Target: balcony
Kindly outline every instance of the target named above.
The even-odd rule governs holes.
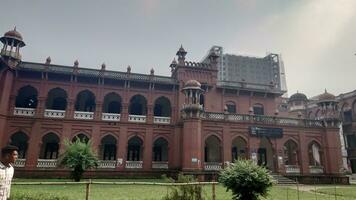
[[[14,110],[14,115],[21,116],[33,117],[35,114],[35,108],[25,108],[15,107]]]
[[[170,117],[166,117],[154,116],[154,123],[157,124],[170,124],[171,117],[170,119]]]
[[[128,169],[142,169],[143,167],[143,161],[126,161],[125,168]]]
[[[25,167],[26,159],[17,159],[14,164],[14,166],[19,168],[24,167]]]
[[[120,116],[121,116],[120,114],[112,113],[102,113],[102,120],[105,121],[120,121]]]
[[[153,161],[152,164],[152,169],[168,169],[168,162],[164,161]]]
[[[44,116],[47,118],[64,118],[65,116],[65,110],[56,110],[46,109],[44,113]]]
[[[208,120],[221,121],[244,122],[251,122],[261,124],[273,124],[287,126],[297,126],[314,127],[318,128],[323,126],[322,122],[318,120],[301,119],[295,118],[289,118],[273,116],[257,115],[235,114],[216,113],[210,112],[205,112],[203,116],[204,118]]]
[[[146,116],[144,115],[129,115],[128,121],[130,122],[145,123],[146,123]]]
[[[74,114],[74,119],[89,120],[93,120],[94,118],[94,112],[87,112],[79,111],[75,111]]]
[[[309,166],[309,173],[312,174],[320,174],[324,173],[324,170],[323,166]]]
[[[204,165],[204,170],[209,171],[218,171],[222,169],[222,163],[212,162],[205,162]]]
[[[57,159],[38,159],[37,162],[37,167],[40,168],[53,168],[57,167]]]
[[[98,163],[98,168],[103,169],[112,169],[116,168],[117,164],[117,161],[115,160],[99,160]]]
[[[300,167],[297,165],[285,165],[286,174],[300,174]]]

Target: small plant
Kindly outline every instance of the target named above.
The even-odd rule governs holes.
[[[69,200],[69,198],[67,197],[59,196],[51,194],[43,193],[32,194],[24,193],[15,193],[14,195],[13,193],[9,199],[10,200]]]
[[[170,188],[171,192],[164,197],[163,196],[163,200],[204,200],[203,196],[202,195],[202,187],[199,185],[182,185],[178,186],[173,186]],[[176,183],[186,183],[197,182],[197,180],[192,176],[185,175],[181,174],[179,174]]]
[[[255,164],[250,160],[237,160],[226,168],[220,172],[219,182],[221,182],[227,189],[232,191],[233,195],[233,200],[258,200],[260,196],[266,197],[268,193],[268,189],[272,186],[272,178],[266,169]]]
[[[90,168],[97,167],[97,159],[95,154],[92,149],[91,145],[91,141],[86,142],[82,141],[78,138],[77,137],[77,141],[71,142],[67,140],[64,141],[65,147],[65,151],[60,157],[60,164],[72,169],[71,177],[76,181],[79,182],[85,170],[89,169]]]

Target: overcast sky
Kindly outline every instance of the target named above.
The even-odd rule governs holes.
[[[133,72],[148,74],[151,68],[155,68],[155,74],[170,76],[169,66],[181,43],[188,52],[187,60],[200,61],[212,45],[223,46],[225,53],[251,55],[260,57],[265,56],[266,52],[281,53],[285,64],[288,90],[289,96],[297,91],[303,92],[309,97],[322,93],[325,88],[330,92],[336,94],[345,93],[356,89],[356,0],[297,0],[293,1],[279,0],[165,0],[112,0],[96,1],[82,0],[52,1],[48,0],[38,1],[1,0],[0,25],[0,33],[4,33],[16,26],[18,31],[22,34],[27,45],[22,51],[23,61],[44,62],[47,56],[51,56],[53,64],[70,65],[78,58],[80,67],[97,68],[104,62],[110,70],[126,71],[126,66],[131,65]]]

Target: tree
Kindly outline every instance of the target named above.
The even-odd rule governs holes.
[[[268,189],[272,186],[272,178],[266,169],[255,164],[250,160],[236,160],[236,161],[220,172],[219,182],[221,182],[227,189],[232,191],[233,195],[233,200],[258,200],[260,196],[266,197],[268,193]]]
[[[183,184],[183,185],[171,187],[171,192],[165,196],[164,195],[163,200],[204,200],[203,196],[202,195],[202,186],[200,185],[188,185],[190,184],[185,185]],[[197,182],[197,180],[192,176],[188,175],[184,175],[180,173],[176,182],[176,183],[188,183]],[[175,181],[171,180],[169,181],[173,182]]]
[[[90,168],[97,167],[98,165],[96,156],[92,149],[90,139],[88,142],[82,141],[78,138],[73,142],[71,142],[67,140],[64,141],[65,148],[65,152],[60,156],[60,164],[72,169],[71,176],[75,181],[79,182],[85,170],[86,170]]]

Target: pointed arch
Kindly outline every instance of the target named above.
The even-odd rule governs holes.
[[[288,139],[284,144],[283,148],[284,154],[284,161],[285,165],[299,165],[298,156],[298,143],[296,142],[292,139]]]
[[[64,89],[58,87],[51,89],[48,93],[46,103],[46,107],[47,109],[58,110],[66,110],[67,104],[67,93]]]
[[[163,137],[160,137],[156,139],[153,144],[153,161],[168,161],[168,152],[169,144],[167,140]]]
[[[86,89],[78,93],[76,99],[75,107],[75,111],[93,112],[95,111],[96,103],[95,96],[91,91]]]
[[[167,97],[161,96],[155,100],[154,107],[154,116],[170,117],[171,115],[171,105],[170,101]]]
[[[100,151],[102,161],[103,160],[116,160],[117,144],[117,138],[110,134],[106,134],[101,140]]]
[[[37,89],[30,85],[28,85],[19,89],[17,94],[15,103],[15,107],[28,108],[37,108],[38,100],[38,93]]]
[[[143,141],[140,137],[136,136],[132,136],[128,141],[127,152],[127,160],[130,161],[142,161],[143,157],[142,155],[143,151]]]
[[[232,150],[231,148],[232,154],[232,161],[239,159],[247,159],[248,155],[247,154],[247,143],[246,139],[240,136],[236,136],[232,141]]]
[[[104,98],[103,111],[105,113],[113,113],[117,114],[121,113],[122,107],[122,100],[121,96],[114,92],[113,92],[106,94]]]
[[[28,135],[21,131],[19,131],[11,135],[10,140],[10,144],[15,146],[18,147],[18,158],[23,159],[25,159],[27,154],[28,145],[28,141],[29,139]]]
[[[58,158],[59,148],[60,139],[57,135],[57,134],[51,132],[46,134],[42,137],[42,143],[40,153],[40,158],[43,159],[56,159]]]
[[[129,107],[129,114],[134,115],[146,115],[147,113],[147,101],[145,97],[139,94],[138,94],[131,97]]]
[[[208,136],[205,140],[204,159],[205,162],[222,162],[221,147],[221,142],[220,138],[215,135],[211,134],[213,135]]]

